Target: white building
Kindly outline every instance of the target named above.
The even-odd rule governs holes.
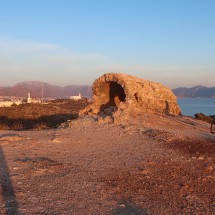
[[[78,100],[82,99],[81,94],[80,92],[78,96],[70,96],[70,99],[78,101],[76,100]]]
[[[40,98],[31,98],[30,93],[28,93],[27,102],[28,103],[41,103],[42,102]]]
[[[21,104],[21,101],[0,101],[0,107],[9,107],[14,104],[19,105]]]

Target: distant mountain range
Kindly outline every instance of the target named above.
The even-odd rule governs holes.
[[[44,98],[68,98],[73,95],[78,95],[80,92],[82,96],[87,98],[92,97],[92,91],[91,86],[81,85],[74,85],[62,87],[53,85],[47,83],[43,83],[43,90]],[[42,82],[34,81],[27,81],[29,82],[25,82],[19,83],[11,87],[0,87],[0,96],[10,96],[23,97],[27,97],[27,94],[30,93],[32,98],[33,97],[41,97],[41,90]]]
[[[78,95],[79,91],[83,97],[87,97],[88,98],[92,97],[92,90],[91,86],[83,85],[72,85],[63,87],[52,85],[47,83],[43,83],[43,86],[44,98],[68,98],[73,95]],[[27,97],[27,94],[30,93],[32,98],[33,97],[41,97],[41,90],[42,82],[34,81],[30,81],[26,82],[22,82],[10,87],[0,87],[0,96],[8,96]],[[191,88],[180,87],[172,90],[174,94],[178,97],[187,97],[191,98],[200,97],[211,98],[215,98],[215,87],[207,87],[199,85]]]
[[[199,86],[197,86],[190,88],[180,87],[172,90],[177,97],[187,97],[191,98],[200,97],[211,98],[215,98],[215,87],[208,87],[197,85]]]

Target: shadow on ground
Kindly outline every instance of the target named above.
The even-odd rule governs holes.
[[[119,207],[118,207],[113,211],[112,211],[111,215],[150,215],[150,214],[146,212],[146,210],[139,207],[131,203],[127,202],[126,203],[120,204]]]
[[[0,117],[0,129],[5,130],[19,130],[38,129],[42,129],[55,128],[59,126],[63,123],[69,120],[77,119],[77,114],[56,114],[54,115],[44,116],[37,118],[33,119],[21,118],[13,118],[13,119],[3,116],[5,117]]]
[[[16,198],[13,185],[11,179],[10,180],[9,170],[7,166],[7,164],[5,160],[5,156],[2,148],[0,144],[0,184],[2,191],[2,196],[4,201],[5,213],[7,215],[18,215],[20,214],[18,208],[18,203],[16,200]]]

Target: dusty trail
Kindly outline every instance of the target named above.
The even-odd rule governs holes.
[[[0,131],[0,169],[1,173],[0,200],[0,214],[22,214],[27,215],[36,214],[137,214],[165,215],[172,214],[215,214],[215,136],[209,134],[209,124],[187,117],[178,117],[147,114],[143,115],[132,116],[125,125],[99,124],[88,117],[71,122],[70,128],[62,129],[53,129],[41,131]]]

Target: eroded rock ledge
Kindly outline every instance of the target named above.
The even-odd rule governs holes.
[[[79,115],[92,114],[102,114],[112,116],[114,120],[119,120],[119,117],[123,117],[127,114],[131,114],[132,112],[145,113],[156,113],[165,114],[180,115],[181,111],[177,103],[176,97],[170,89],[158,83],[156,83],[132,76],[126,74],[114,73],[107,73],[95,80],[92,87],[93,93],[93,97],[92,104],[80,112]]]

